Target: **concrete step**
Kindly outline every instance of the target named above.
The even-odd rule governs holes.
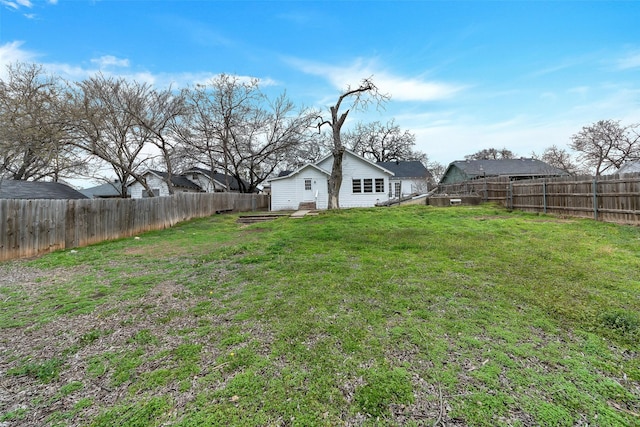
[[[316,203],[314,202],[301,202],[299,205],[298,210],[305,210],[309,211],[312,210],[316,210]]]
[[[281,217],[285,217],[289,215],[283,214],[262,214],[260,215],[246,215],[240,216],[237,220],[238,223],[249,224],[274,220]]]

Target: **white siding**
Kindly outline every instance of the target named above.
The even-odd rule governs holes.
[[[391,180],[392,187],[393,189],[396,182],[401,182],[401,192],[403,197],[408,196],[415,193],[426,193],[428,188],[428,184],[426,179],[411,179],[407,178],[399,179],[392,177]],[[397,195],[393,194],[393,198]]]
[[[309,166],[302,169],[298,172],[288,177],[271,181],[271,210],[275,211],[280,210],[294,210],[298,209],[300,203],[306,201],[315,201],[317,209],[326,209],[328,204],[327,191],[327,183],[328,179],[327,175]],[[312,188],[311,197],[304,195],[305,179],[312,179]],[[317,191],[317,200],[315,196]]]
[[[362,159],[347,152],[345,152],[343,159],[343,179],[339,196],[339,203],[341,208],[362,207],[372,207],[377,203],[389,200],[388,193],[389,179],[390,175],[378,167]],[[373,193],[353,193],[352,179],[372,179],[374,183]],[[333,157],[330,156],[317,165],[325,170],[330,171],[333,163]],[[375,178],[384,180],[382,192],[375,192]]]
[[[148,185],[152,190],[157,191],[157,196],[162,197],[170,196],[169,190],[165,182],[162,178],[157,176],[153,174],[147,174],[145,177]],[[136,199],[145,197],[143,195],[146,190],[144,188],[141,183],[135,182],[129,186],[130,197]],[[190,190],[183,188],[174,188],[174,193],[183,192],[195,192],[195,190]]]
[[[151,174],[147,174],[145,178],[148,185],[152,190],[159,190],[158,196],[168,196],[169,194],[167,186],[165,182],[159,177],[155,175]],[[145,190],[143,186],[140,183],[136,182],[129,186],[130,190],[131,198],[142,198]]]

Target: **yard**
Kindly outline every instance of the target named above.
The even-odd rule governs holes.
[[[44,425],[135,426],[312,426],[435,425],[450,426],[627,426],[640,424],[640,228],[591,221],[511,212],[493,206],[437,208],[415,207],[342,210],[296,220],[285,218],[249,226],[236,223],[237,215],[219,215],[131,238],[50,254],[37,259],[0,263],[0,427]]]

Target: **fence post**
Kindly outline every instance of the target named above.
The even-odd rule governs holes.
[[[513,210],[513,182],[511,181],[509,181],[508,192],[508,199],[509,209]]]
[[[547,214],[547,207],[546,188],[546,178],[544,178],[543,181],[542,185],[543,193],[543,213]]]
[[[598,221],[598,215],[597,194],[597,177],[594,177],[592,187],[593,185],[593,203],[594,219]]]

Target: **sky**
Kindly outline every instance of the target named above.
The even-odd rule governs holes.
[[[343,90],[369,77],[392,99],[381,110],[351,111],[348,123],[394,120],[401,128],[416,134],[416,149],[427,153],[430,159],[446,165],[485,148],[506,148],[525,158],[553,145],[568,149],[572,135],[598,120],[613,119],[629,125],[640,120],[640,1],[346,1],[68,0],[0,0],[0,78],[6,76],[6,65],[17,61],[41,63],[49,72],[77,82],[99,71],[107,75],[123,76],[163,87],[179,88],[206,81],[222,73],[258,78],[262,89],[275,95],[285,92],[297,105],[328,110]]]

